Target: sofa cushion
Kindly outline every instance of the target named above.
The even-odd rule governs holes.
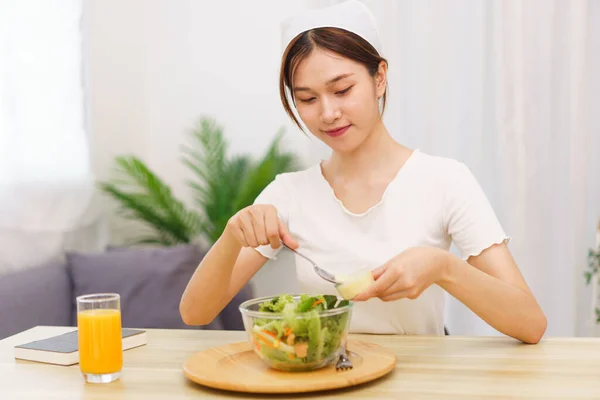
[[[1,339],[38,325],[52,325],[73,326],[72,311],[72,289],[65,265],[61,263],[54,263],[20,271],[3,274],[0,278],[0,339]]]
[[[219,319],[204,327],[190,327],[182,321],[179,310],[180,299],[186,286],[204,254],[198,247],[191,245],[181,245],[165,248],[124,248],[99,254],[67,253],[69,272],[73,280],[74,292],[73,300],[75,305],[75,297],[86,294],[107,292],[120,293],[121,299],[122,323],[124,327],[133,328],[223,329]]]

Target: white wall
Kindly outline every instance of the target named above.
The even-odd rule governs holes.
[[[508,233],[516,239],[510,246],[531,287],[549,316],[551,335],[568,335],[589,331],[580,324],[588,319],[589,309],[582,276],[588,246],[593,243],[599,201],[597,137],[598,74],[598,45],[595,22],[600,14],[596,2],[558,2],[546,7],[545,1],[519,3],[505,2],[467,2],[365,0],[380,21],[384,50],[390,62],[390,98],[386,124],[400,142],[433,154],[446,155],[463,160],[480,180]],[[144,159],[173,187],[175,194],[190,202],[184,181],[189,175],[179,161],[178,148],[200,114],[212,115],[224,126],[234,152],[246,151],[259,155],[282,125],[287,127],[287,144],[311,163],[326,155],[326,149],[294,128],[283,111],[278,99],[279,21],[286,15],[307,7],[334,3],[338,0],[227,1],[88,0],[84,3],[86,48],[89,72],[94,171],[99,179],[107,179],[115,155],[131,151]],[[289,258],[285,257],[278,265],[267,265],[255,280],[261,294],[294,289]],[[486,334],[495,332],[459,303],[449,303],[450,326],[455,333]],[[120,220],[111,219],[113,242],[120,242],[127,231]],[[578,311],[580,327],[575,323]]]
[[[264,151],[280,127],[286,127],[286,147],[296,150],[308,163],[315,161],[326,149],[306,137],[292,125],[279,102],[278,81],[280,46],[279,21],[288,14],[307,6],[302,1],[196,1],[93,0],[84,2],[84,26],[89,75],[90,109],[94,173],[101,181],[110,177],[115,155],[131,152],[142,158],[170,184],[177,196],[192,204],[185,181],[190,175],[180,161],[180,147],[200,115],[212,116],[222,125],[231,143],[232,153],[249,152],[258,156]],[[259,273],[256,283],[261,293],[281,289],[269,286],[290,273],[269,265]],[[119,244],[137,227],[109,215],[113,244]],[[294,281],[286,283],[291,291],[294,286]]]

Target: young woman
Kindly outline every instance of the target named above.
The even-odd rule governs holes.
[[[379,41],[372,17],[366,7],[354,0],[339,5],[302,14],[284,23],[285,51],[282,58],[280,89],[283,106],[293,120],[331,148],[331,157],[305,170],[279,175],[250,206],[233,215],[222,235],[202,261],[191,279],[181,300],[180,311],[185,323],[202,325],[209,323],[262,266],[282,249],[281,241],[312,259],[320,266],[335,273],[350,273],[366,266],[371,268],[375,283],[356,297],[350,330],[354,332],[396,334],[443,334],[444,291],[455,297],[498,331],[527,343],[537,343],[546,331],[546,318],[523,278],[506,244],[508,240],[479,184],[465,165],[452,159],[430,155],[406,147],[394,140],[381,120],[386,98],[388,62],[381,56]],[[333,285],[321,279],[304,259],[295,257],[297,277],[302,292],[336,294]],[[448,251],[452,242],[461,251],[461,258]]]

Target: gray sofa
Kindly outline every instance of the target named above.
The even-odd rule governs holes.
[[[181,319],[179,312],[179,301],[188,282],[204,254],[198,247],[189,244],[167,248],[118,248],[95,254],[68,253],[63,261],[17,272],[0,275],[0,339],[38,325],[76,326],[76,315],[75,298],[81,294],[112,292],[120,293],[123,327],[134,328],[202,329],[244,330],[238,307],[240,303],[252,297],[253,291],[250,285],[242,289],[211,324],[200,327],[187,326]]]

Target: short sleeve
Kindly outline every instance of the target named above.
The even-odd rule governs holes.
[[[448,178],[444,200],[445,227],[453,242],[460,252],[463,259],[478,255],[484,250],[495,244],[510,241],[510,237],[506,235],[485,193],[468,167],[462,163],[456,162],[456,168],[450,168],[451,174]]]
[[[268,184],[256,198],[253,204],[264,204],[273,205],[277,209],[279,218],[289,227],[289,212],[291,207],[290,202],[292,198],[285,182],[285,174],[279,174],[272,182]],[[262,245],[254,249],[264,256],[270,259],[275,259],[281,248],[274,249],[269,245]]]

